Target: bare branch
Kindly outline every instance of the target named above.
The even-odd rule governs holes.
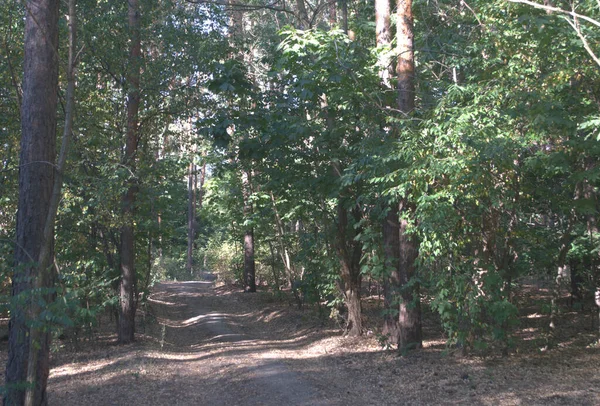
[[[583,34],[582,33],[576,18],[575,17],[573,22],[569,19],[565,18],[567,22],[574,30],[582,42],[585,49],[592,58],[596,64],[600,67],[600,60],[598,57],[591,48],[587,40]]]
[[[513,3],[519,3],[528,5],[536,8],[568,15],[574,18],[579,18],[588,22],[600,28],[600,21],[591,18],[577,13],[573,11],[570,11],[555,7],[551,6],[548,6],[531,1],[527,0],[506,0]]]

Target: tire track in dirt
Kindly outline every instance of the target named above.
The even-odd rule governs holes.
[[[299,374],[286,365],[279,350],[286,346],[252,324],[255,316],[250,314],[243,301],[234,295],[221,295],[216,293],[212,282],[166,282],[157,285],[148,301],[146,312],[141,312],[138,329],[139,341],[125,347],[106,343],[85,353],[76,352],[77,359],[59,361],[52,369],[49,385],[50,404],[63,406],[148,405],[247,405],[278,406],[283,405],[314,406],[334,406],[344,404],[337,399],[328,399],[324,390],[316,388]]]
[[[249,320],[240,315],[231,313],[230,298],[216,296],[213,291],[213,284],[209,282],[180,282],[161,284],[151,298],[152,310],[157,316],[158,325],[165,326],[165,337],[168,349],[199,354],[215,352],[217,361],[213,366],[214,370],[219,369],[219,365],[234,367],[232,373],[216,373],[219,377],[218,381],[224,392],[232,390],[241,396],[238,400],[219,396],[210,398],[210,404],[234,404],[230,402],[248,405],[332,405],[333,403],[319,396],[318,391],[285,364],[268,348],[262,345],[260,340],[252,336],[252,329],[244,323]]]

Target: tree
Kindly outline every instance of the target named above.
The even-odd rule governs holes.
[[[58,36],[59,2],[54,0],[31,0],[26,3],[23,90],[21,113],[21,144],[19,178],[19,198],[17,218],[17,229],[12,294],[13,299],[9,335],[9,353],[6,371],[6,394],[4,400],[4,405],[19,405],[25,402],[24,384],[28,376],[28,363],[31,350],[36,352],[35,386],[30,404],[47,404],[46,386],[49,370],[49,354],[50,334],[47,330],[39,333],[39,342],[31,343],[29,339],[30,326],[37,321],[29,319],[25,311],[26,304],[31,300],[39,300],[31,295],[34,283],[43,289],[53,287],[52,267],[50,262],[38,263],[44,245],[49,248],[47,259],[51,258],[53,233],[48,241],[44,240],[54,183],[55,173],[54,169],[57,120],[56,112],[58,87]],[[51,295],[48,290],[44,298],[51,301]]]
[[[391,202],[383,226],[383,241],[386,268],[391,269],[384,285],[386,305],[393,310],[385,315],[383,332],[392,344],[397,344],[401,351],[411,348],[419,348],[422,344],[419,289],[414,280],[415,264],[418,254],[418,244],[415,236],[409,229],[414,210],[408,196],[402,196],[400,202]],[[407,120],[415,108],[415,87],[414,40],[412,6],[412,0],[399,0],[397,4],[397,57],[396,70],[398,90],[397,103],[399,112]],[[385,37],[378,39],[378,44],[385,45]],[[393,309],[397,305],[398,312],[397,320],[396,313]],[[385,21],[385,14],[379,19]],[[385,8],[381,7],[381,12],[385,13]]]
[[[252,189],[252,180],[251,171],[242,169],[242,185],[244,224],[244,239],[243,241],[244,253],[243,281],[245,292],[256,292],[256,277],[254,228],[252,224],[252,216],[253,212],[252,199],[253,190]]]
[[[119,290],[120,296],[118,340],[122,345],[134,341],[135,325],[135,308],[136,278],[135,270],[134,211],[137,187],[132,175],[128,180],[127,190],[122,199],[122,219],[124,223],[121,229],[120,262],[121,277]],[[135,172],[136,153],[139,140],[138,118],[140,102],[141,43],[140,24],[140,10],[138,0],[128,0],[128,23],[130,34],[129,60],[130,64],[127,79],[128,85],[126,145],[125,149],[124,162],[133,176]]]

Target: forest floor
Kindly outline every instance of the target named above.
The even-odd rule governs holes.
[[[537,349],[538,343],[526,336],[521,337],[521,350],[505,358],[497,355],[461,357],[445,351],[444,341],[427,316],[425,322],[425,348],[403,356],[381,348],[376,335],[370,332],[363,338],[343,337],[339,327],[314,309],[299,309],[285,296],[279,298],[268,292],[248,294],[227,287],[216,287],[210,282],[165,282],[156,286],[144,309],[139,310],[138,340],[130,345],[116,346],[112,323],[106,320],[93,335],[75,342],[73,337],[55,342],[61,349],[52,355],[52,366],[48,387],[50,404],[63,406],[76,405],[254,405],[275,406],[286,405],[574,405],[600,405],[600,350],[577,342],[581,338],[589,340],[594,334],[566,335],[555,349],[544,351]],[[373,326],[380,311],[374,301],[365,303],[367,328],[373,316]],[[5,361],[7,344],[3,342],[0,363]]]

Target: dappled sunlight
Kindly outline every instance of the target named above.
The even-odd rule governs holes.
[[[176,303],[174,302],[170,302],[162,300],[157,299],[151,296],[148,299],[149,302],[167,306],[182,307],[186,305]]]
[[[128,346],[112,346],[109,339],[103,341],[98,351],[84,355],[76,361],[69,359],[53,368],[50,375],[53,404],[97,406],[109,404],[137,404],[151,392],[153,404],[259,405],[271,404],[275,398],[282,404],[325,405],[345,406],[349,397],[356,404],[373,404],[374,399],[394,399],[380,404],[393,404],[398,399],[413,405],[446,404],[478,404],[491,406],[543,404],[588,404],[584,400],[594,396],[559,381],[555,370],[568,370],[573,379],[588,380],[590,368],[596,370],[599,350],[591,349],[583,353],[572,353],[561,347],[550,357],[537,352],[514,358],[457,357],[440,334],[424,339],[423,349],[403,356],[380,347],[376,332],[369,331],[365,337],[347,337],[332,323],[328,324],[309,310],[300,310],[284,301],[269,302],[267,296],[254,296],[236,292],[222,294],[203,285],[170,284],[168,291],[169,301],[161,287],[148,304],[144,334],[139,335],[141,341]],[[522,335],[534,335],[538,326],[522,327]],[[534,384],[528,382],[531,376],[541,377]],[[332,392],[345,395],[330,398]],[[600,383],[597,372],[593,382]],[[70,403],[65,399],[77,399],[76,403]],[[536,322],[542,318],[524,319]]]

